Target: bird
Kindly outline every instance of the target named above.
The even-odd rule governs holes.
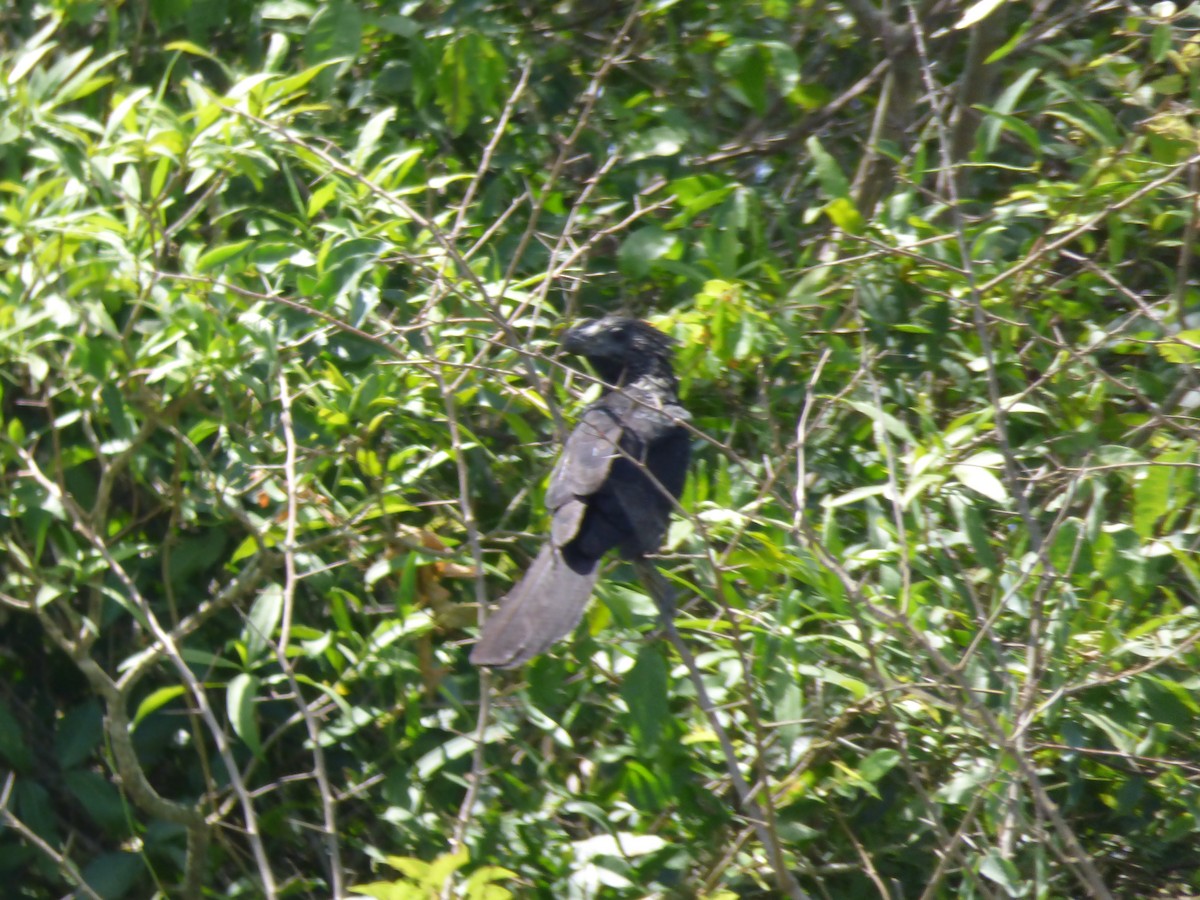
[[[546,651],[579,623],[600,572],[602,557],[615,548],[624,559],[637,560],[659,549],[684,486],[690,454],[689,414],[680,402],[673,364],[673,339],[646,322],[626,316],[612,315],[578,322],[560,339],[563,351],[586,358],[603,384],[600,397],[583,409],[550,476],[544,502],[551,516],[548,538],[521,580],[500,600],[498,610],[488,618],[469,659],[474,665],[511,669]]]

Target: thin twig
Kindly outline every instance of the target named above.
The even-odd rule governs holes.
[[[298,488],[296,468],[296,443],[291,411],[292,400],[285,373],[281,371],[278,376],[281,426],[285,444],[284,472],[286,489],[286,517],[283,550],[284,575],[283,596],[278,640],[274,642],[277,662],[287,679],[298,709],[303,719],[313,755],[313,771],[321,801],[323,824],[323,840],[326,850],[332,897],[338,900],[344,895],[344,878],[336,804],[328,773],[321,728],[305,698],[288,654],[298,578],[296,568],[296,536],[298,512]]]
[[[89,900],[104,900],[101,896],[90,886],[74,863],[63,854],[59,852],[15,815],[9,807],[9,801],[15,782],[15,773],[9,771],[0,799],[0,818],[7,827],[11,828],[26,842],[34,847],[50,860],[68,882],[74,885],[77,891]]]
[[[13,450],[18,454],[30,475],[65,511],[72,526],[104,560],[108,569],[126,590],[130,600],[181,680],[198,709],[226,767],[230,785],[240,802],[244,820],[245,832],[255,859],[265,896],[274,899],[278,894],[271,862],[258,829],[257,816],[251,795],[242,779],[228,739],[209,702],[205,688],[184,659],[171,633],[163,628],[151,606],[121,562],[113,556],[105,542],[88,524],[85,513],[79,508],[75,500],[44,474],[36,462],[23,447],[14,446]]]
[[[645,559],[634,560],[634,567],[643,586],[656,602],[665,633],[686,667],[696,692],[699,705],[718,739],[731,781],[745,815],[753,826],[771,862],[779,888],[794,900],[809,900],[809,895],[802,890],[785,863],[782,848],[775,826],[773,809],[763,807],[754,799],[752,790],[739,769],[737,756],[731,740],[709,695],[701,673],[692,653],[677,631],[674,622],[674,591],[652,561]]]

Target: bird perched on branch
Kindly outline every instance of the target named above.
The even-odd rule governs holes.
[[[500,668],[515,667],[546,650],[579,622],[599,573],[602,556],[615,547],[625,559],[637,559],[657,551],[666,532],[671,510],[682,491],[690,453],[689,433],[682,423],[691,418],[677,398],[677,382],[672,368],[673,340],[642,320],[611,315],[597,320],[583,320],[564,334],[562,349],[587,359],[605,385],[601,397],[586,408],[571,433],[552,474],[545,500],[552,517],[549,538],[520,582],[500,602],[499,609],[488,620],[470,658],[474,664]]]

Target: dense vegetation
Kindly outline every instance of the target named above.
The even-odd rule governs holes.
[[[896,0],[387,3],[16,0],[0,11],[0,667],[0,873],[11,897],[373,896],[378,897],[1183,897],[1200,895],[1200,524],[1197,477],[1200,10],[1102,0]],[[695,464],[661,564],[678,594],[681,643],[665,639],[636,572],[616,562],[573,638],[517,673],[481,674],[465,661],[480,613],[527,565],[546,523],[540,497],[558,443],[593,384],[556,353],[556,334],[577,317],[613,310],[642,315],[678,338],[682,397],[696,418]]]

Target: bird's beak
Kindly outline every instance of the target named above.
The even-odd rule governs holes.
[[[585,319],[578,322],[562,334],[560,342],[561,347],[568,353],[578,353],[587,346],[595,327],[595,320]]]

